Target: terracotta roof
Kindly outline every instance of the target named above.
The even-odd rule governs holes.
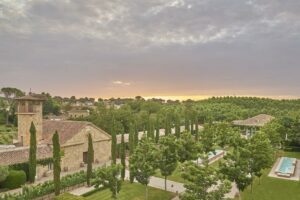
[[[43,137],[42,137],[47,144],[52,144],[52,137],[56,130],[58,132],[60,140],[60,143],[63,144],[73,137],[76,134],[81,130],[88,125],[91,125],[92,123],[80,121],[58,121],[48,120],[44,120],[43,123]]]
[[[29,147],[14,147],[16,148],[1,149],[0,152],[0,165],[9,165],[14,164],[27,162],[29,158]],[[52,149],[50,146],[46,145],[39,145],[37,149],[37,159],[41,159],[48,158],[52,157]]]
[[[47,99],[44,95],[40,94],[28,93],[30,94],[17,98],[14,99],[19,100],[24,100],[39,101],[45,101]]]
[[[234,126],[235,125],[242,126],[244,126],[261,127],[265,125],[267,123],[268,123],[274,119],[274,117],[269,115],[263,114],[261,114],[254,117],[250,118],[249,118],[245,120],[237,120],[233,121]]]

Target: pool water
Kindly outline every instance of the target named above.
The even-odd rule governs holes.
[[[279,171],[282,173],[288,173],[292,171],[293,163],[293,159],[285,157],[282,159],[282,162],[280,166]]]

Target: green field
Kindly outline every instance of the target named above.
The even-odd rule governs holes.
[[[142,184],[135,183],[131,184],[127,182],[125,182],[122,186],[122,188],[120,194],[118,195],[118,199],[121,200],[144,200],[145,198],[145,186],[141,185]],[[176,194],[157,189],[149,187],[149,200],[168,200],[172,199],[175,195]],[[98,199],[105,200],[111,200],[114,198],[111,198],[111,192],[107,189],[103,189],[105,190],[98,191],[91,194],[85,197],[86,200],[100,200]]]
[[[16,138],[17,136],[17,128],[13,127],[7,127],[4,125],[0,125],[0,144],[12,144],[13,140],[13,138]]]

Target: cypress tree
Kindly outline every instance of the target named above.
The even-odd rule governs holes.
[[[61,160],[60,149],[59,136],[57,132],[57,130],[53,136],[52,140],[53,146],[53,165],[54,169],[53,173],[54,179],[54,186],[55,194],[57,197],[60,193],[60,180],[61,166],[60,164]]]
[[[196,119],[195,127],[196,125],[195,130],[195,138],[197,142],[199,139],[199,121],[197,116]]]
[[[134,127],[132,123],[131,122],[129,129],[129,158],[134,152],[135,145],[134,142],[134,136],[135,132],[134,131]],[[130,170],[129,179],[130,179],[130,183],[133,183],[134,179],[134,177],[131,171]]]
[[[115,121],[113,116],[112,125],[112,134],[111,132],[112,136],[111,148],[111,152],[112,164],[116,164],[116,158],[117,142],[116,134],[115,130],[116,132],[115,125]]]
[[[36,174],[36,154],[37,148],[36,133],[36,129],[33,123],[34,122],[31,122],[30,133],[30,141],[29,158],[29,181],[32,183],[34,183]]]
[[[139,133],[137,127],[137,123],[135,120],[134,127],[134,146],[136,147],[138,145],[139,141]]]
[[[90,180],[92,176],[92,166],[94,159],[94,154],[93,143],[91,134],[89,132],[88,139],[88,147],[87,164],[87,185],[90,186]]]
[[[125,177],[126,163],[126,153],[124,137],[124,132],[122,132],[121,141],[120,155],[121,159],[121,163],[122,167],[121,172],[121,178],[124,182]]]
[[[156,120],[156,129],[155,142],[158,143],[160,135],[160,127],[159,118],[157,115]]]
[[[167,113],[165,120],[165,136],[169,135],[170,134],[169,129],[170,131],[170,124],[168,115]]]
[[[175,130],[175,134],[177,138],[177,140],[180,136],[180,118],[179,114],[176,115]]]

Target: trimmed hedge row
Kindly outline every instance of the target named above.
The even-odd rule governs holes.
[[[0,196],[0,200],[13,200],[11,199],[18,200],[30,200],[50,194],[54,192],[54,185],[53,181],[49,181],[33,186],[28,186],[24,185],[22,189],[22,193],[16,194],[7,194],[3,196]],[[61,190],[63,190],[76,185],[84,183],[86,180],[86,173],[83,171],[76,173],[62,177],[61,180]]]

